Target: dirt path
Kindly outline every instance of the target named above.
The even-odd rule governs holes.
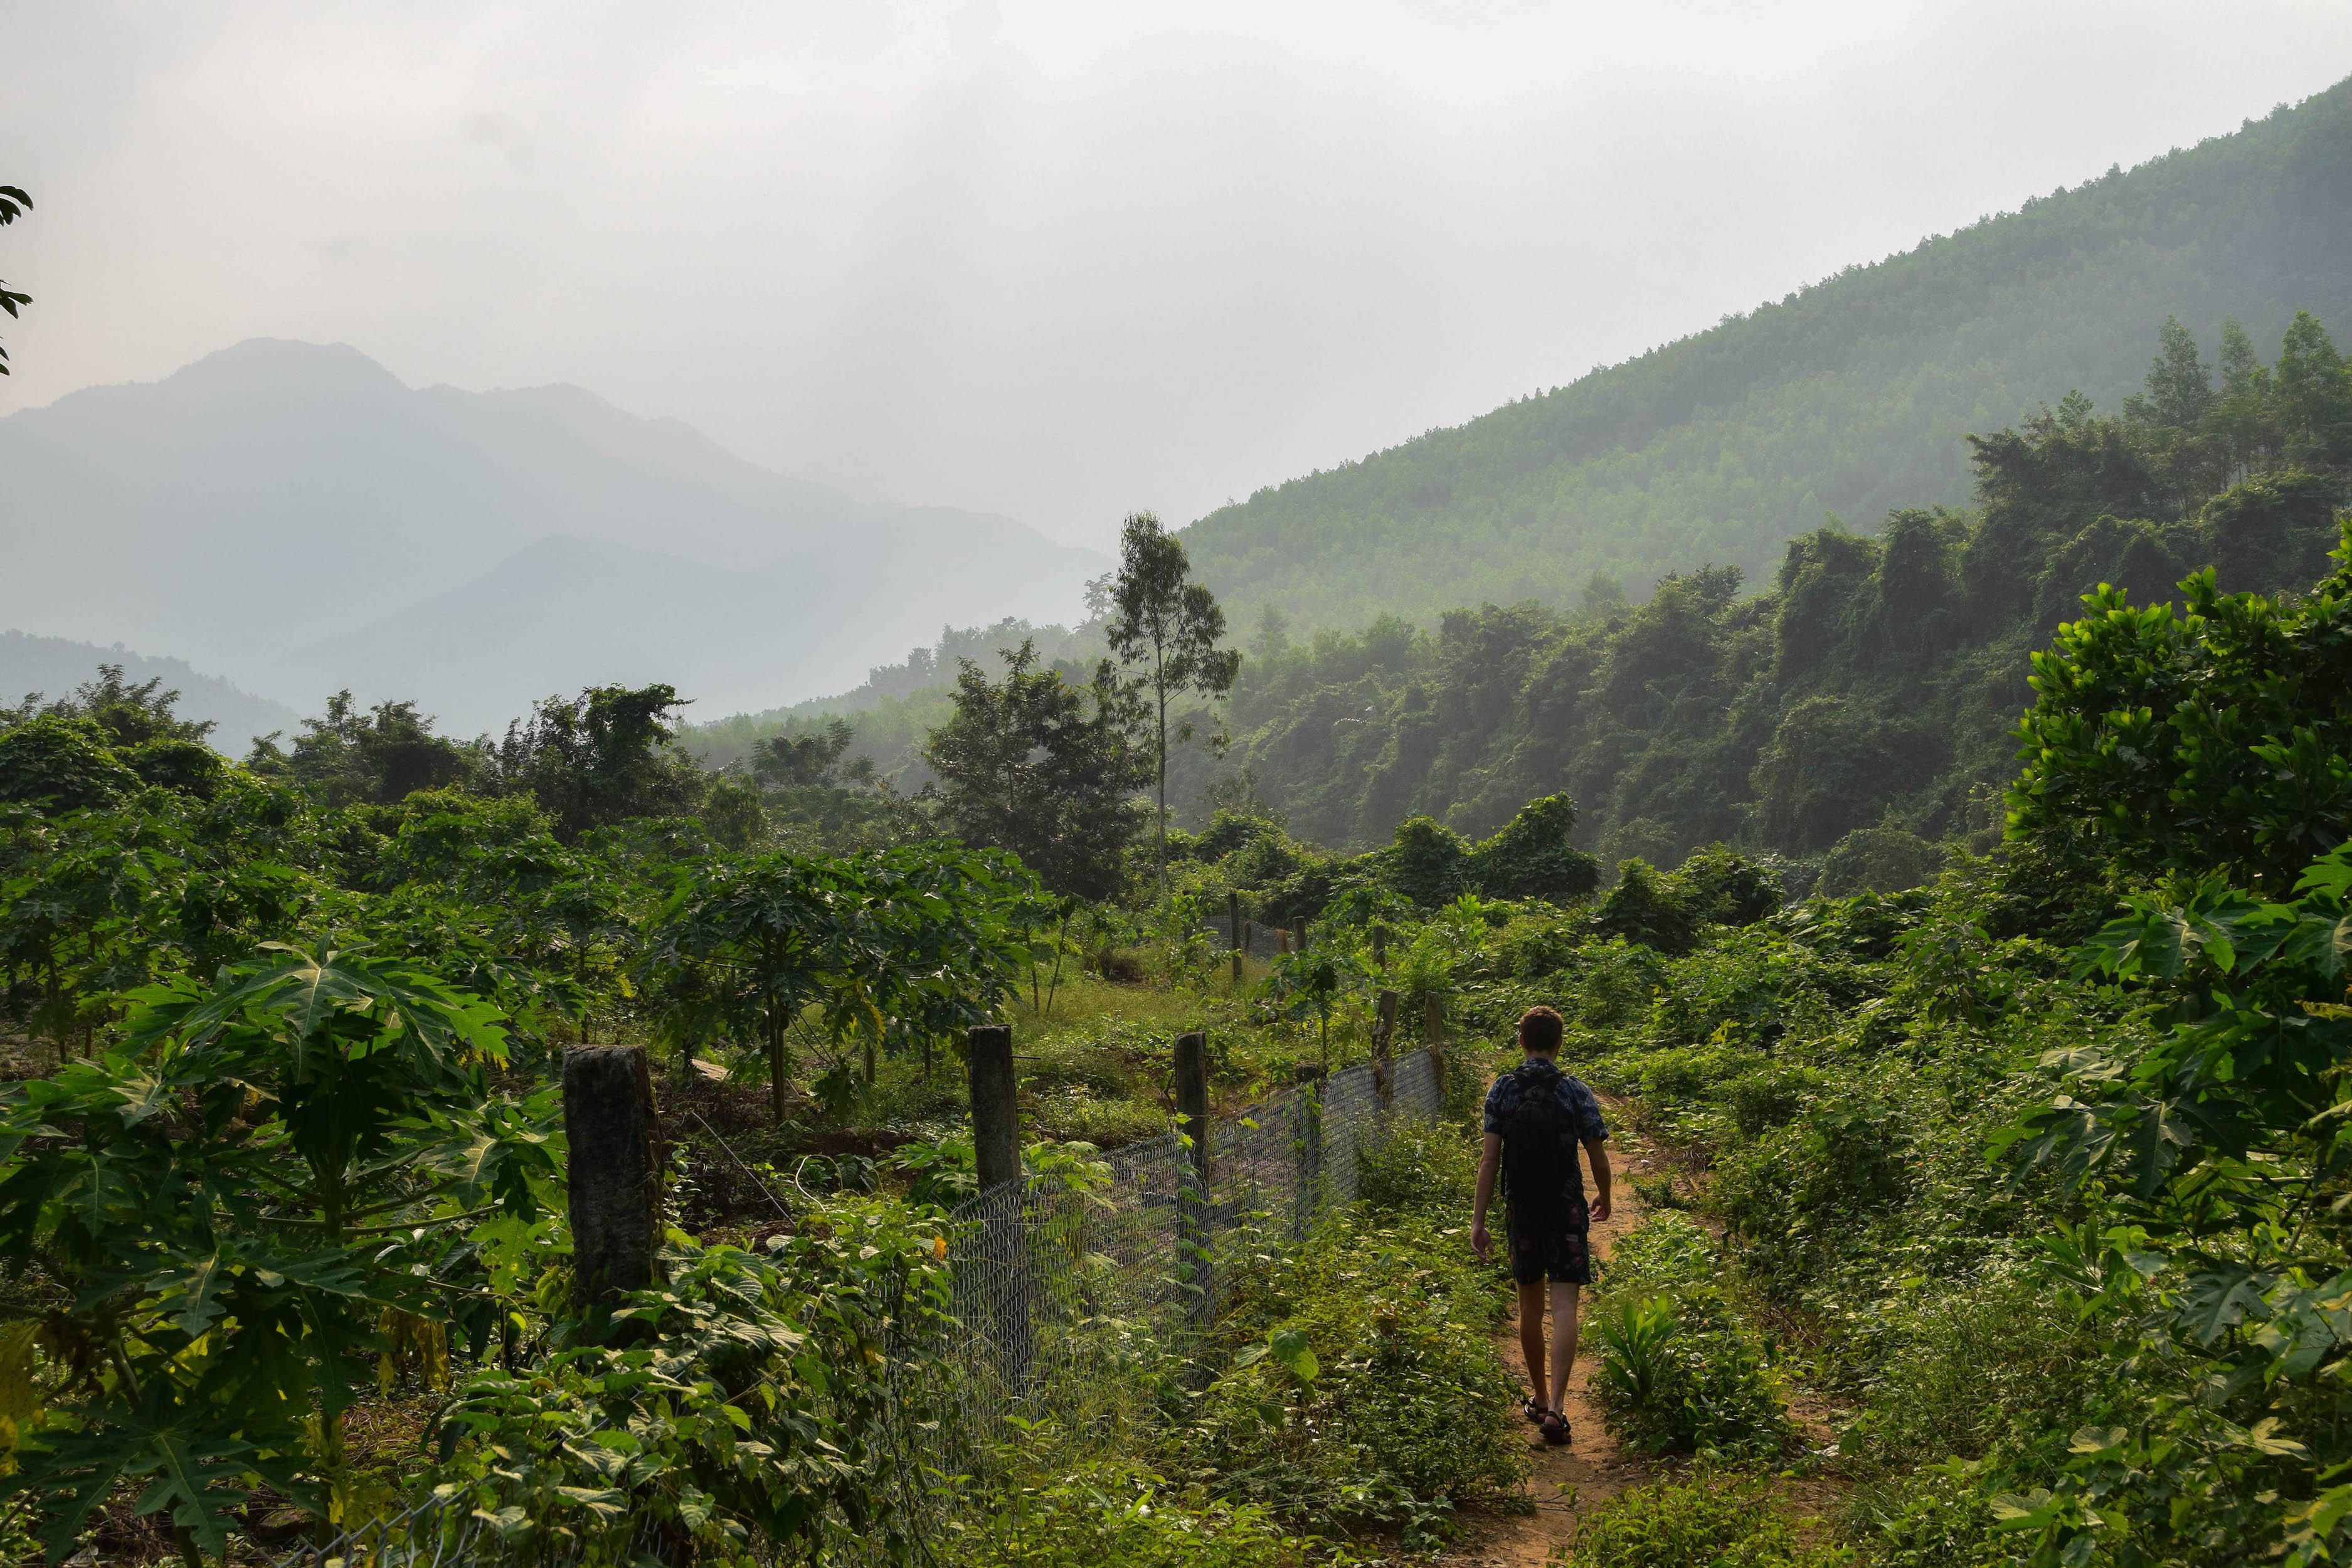
[[[1519,1423],[1532,1451],[1535,1466],[1523,1491],[1534,1507],[1532,1514],[1498,1514],[1471,1522],[1468,1540],[1446,1560],[1459,1568],[1517,1568],[1547,1563],[1554,1547],[1570,1540],[1578,1512],[1625,1488],[1649,1480],[1656,1471],[1647,1459],[1620,1452],[1589,1392],[1597,1357],[1588,1331],[1581,1342],[1564,1401],[1574,1440],[1567,1449],[1545,1447],[1531,1426]],[[1606,1257],[1617,1239],[1639,1224],[1644,1212],[1628,1176],[1652,1173],[1645,1146],[1620,1126],[1611,1138],[1613,1174],[1612,1218],[1591,1227],[1595,1262]],[[1525,1380],[1516,1311],[1496,1331],[1496,1342],[1507,1365]],[[1616,1104],[1606,1101],[1612,1123],[1621,1123]]]

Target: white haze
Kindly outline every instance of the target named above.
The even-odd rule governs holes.
[[[417,386],[578,383],[628,410],[680,417],[755,462],[873,498],[1001,511],[1076,543],[1106,544],[1121,511],[1150,504],[1175,520],[1639,352],[1811,279],[2051,190],[2221,132],[2352,72],[2352,6],[2336,0],[1586,4],[1480,3],[892,4],[146,4],[10,6],[0,180],[29,187],[38,210],[0,238],[0,277],[37,296],[23,322],[0,324],[17,372],[0,386],[0,414],[94,383],[151,378],[251,335],[350,342]]]

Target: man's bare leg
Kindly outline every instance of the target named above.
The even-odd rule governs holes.
[[[1552,1320],[1550,1340],[1550,1373],[1548,1408],[1557,1411],[1564,1410],[1564,1397],[1578,1349],[1580,1289],[1577,1284],[1554,1282],[1549,1286]],[[1528,1296],[1534,1287],[1520,1287],[1524,1344],[1524,1324]],[[1541,1360],[1538,1358],[1535,1363],[1539,1384]]]
[[[1541,1282],[1517,1285],[1517,1300],[1521,1343],[1533,1394],[1538,1405],[1545,1405],[1547,1392],[1545,1315],[1546,1289]]]

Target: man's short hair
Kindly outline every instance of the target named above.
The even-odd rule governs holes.
[[[1547,1054],[1556,1053],[1562,1043],[1564,1026],[1560,1016],[1549,1006],[1538,1005],[1527,1011],[1518,1022],[1517,1029],[1519,1040],[1524,1049]]]

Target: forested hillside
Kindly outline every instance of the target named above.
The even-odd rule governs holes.
[[[2142,605],[2174,596],[2180,579],[2210,565],[2224,590],[2303,590],[2326,574],[2352,455],[2352,380],[2320,322],[2299,315],[2268,366],[2241,333],[2225,334],[2216,376],[2185,331],[2168,323],[2144,391],[2109,416],[2075,395],[2014,429],[1973,440],[1979,510],[1902,509],[1873,538],[1826,526],[1792,540],[1765,593],[1748,596],[1736,565],[1672,574],[1640,607],[1599,600],[1565,614],[1534,603],[1449,611],[1431,636],[1397,618],[1296,645],[1270,620],[1245,665],[1227,718],[1236,743],[1222,763],[1195,749],[1181,800],[1270,808],[1301,838],[1335,847],[1379,843],[1410,815],[1427,814],[1466,834],[1491,833],[1529,799],[1566,791],[1584,815],[1578,837],[1603,853],[1667,861],[1717,839],[1806,858],[1844,847],[1848,876],[1906,885],[1933,868],[1930,842],[1998,834],[1998,793],[2015,773],[2014,724],[2031,700],[2028,656],[2103,583],[2123,587]]]
[[[1706,562],[1759,575],[1829,512],[1865,530],[1892,508],[1966,502],[1973,476],[1965,436],[2013,425],[2076,387],[2111,405],[2138,380],[2147,324],[2175,313],[2209,344],[2231,313],[2261,341],[2274,341],[2299,308],[2341,323],[2352,307],[2352,81],[2230,135],[2066,190],[1871,266],[1855,268],[1719,326],[1534,397],[1337,468],[1270,488],[1195,522],[1184,536],[1203,579],[1242,613],[1270,602],[1305,626],[1354,627],[1389,612],[1426,624],[1451,606],[1528,600],[1569,607],[1596,572],[1615,574],[1631,588]]]

